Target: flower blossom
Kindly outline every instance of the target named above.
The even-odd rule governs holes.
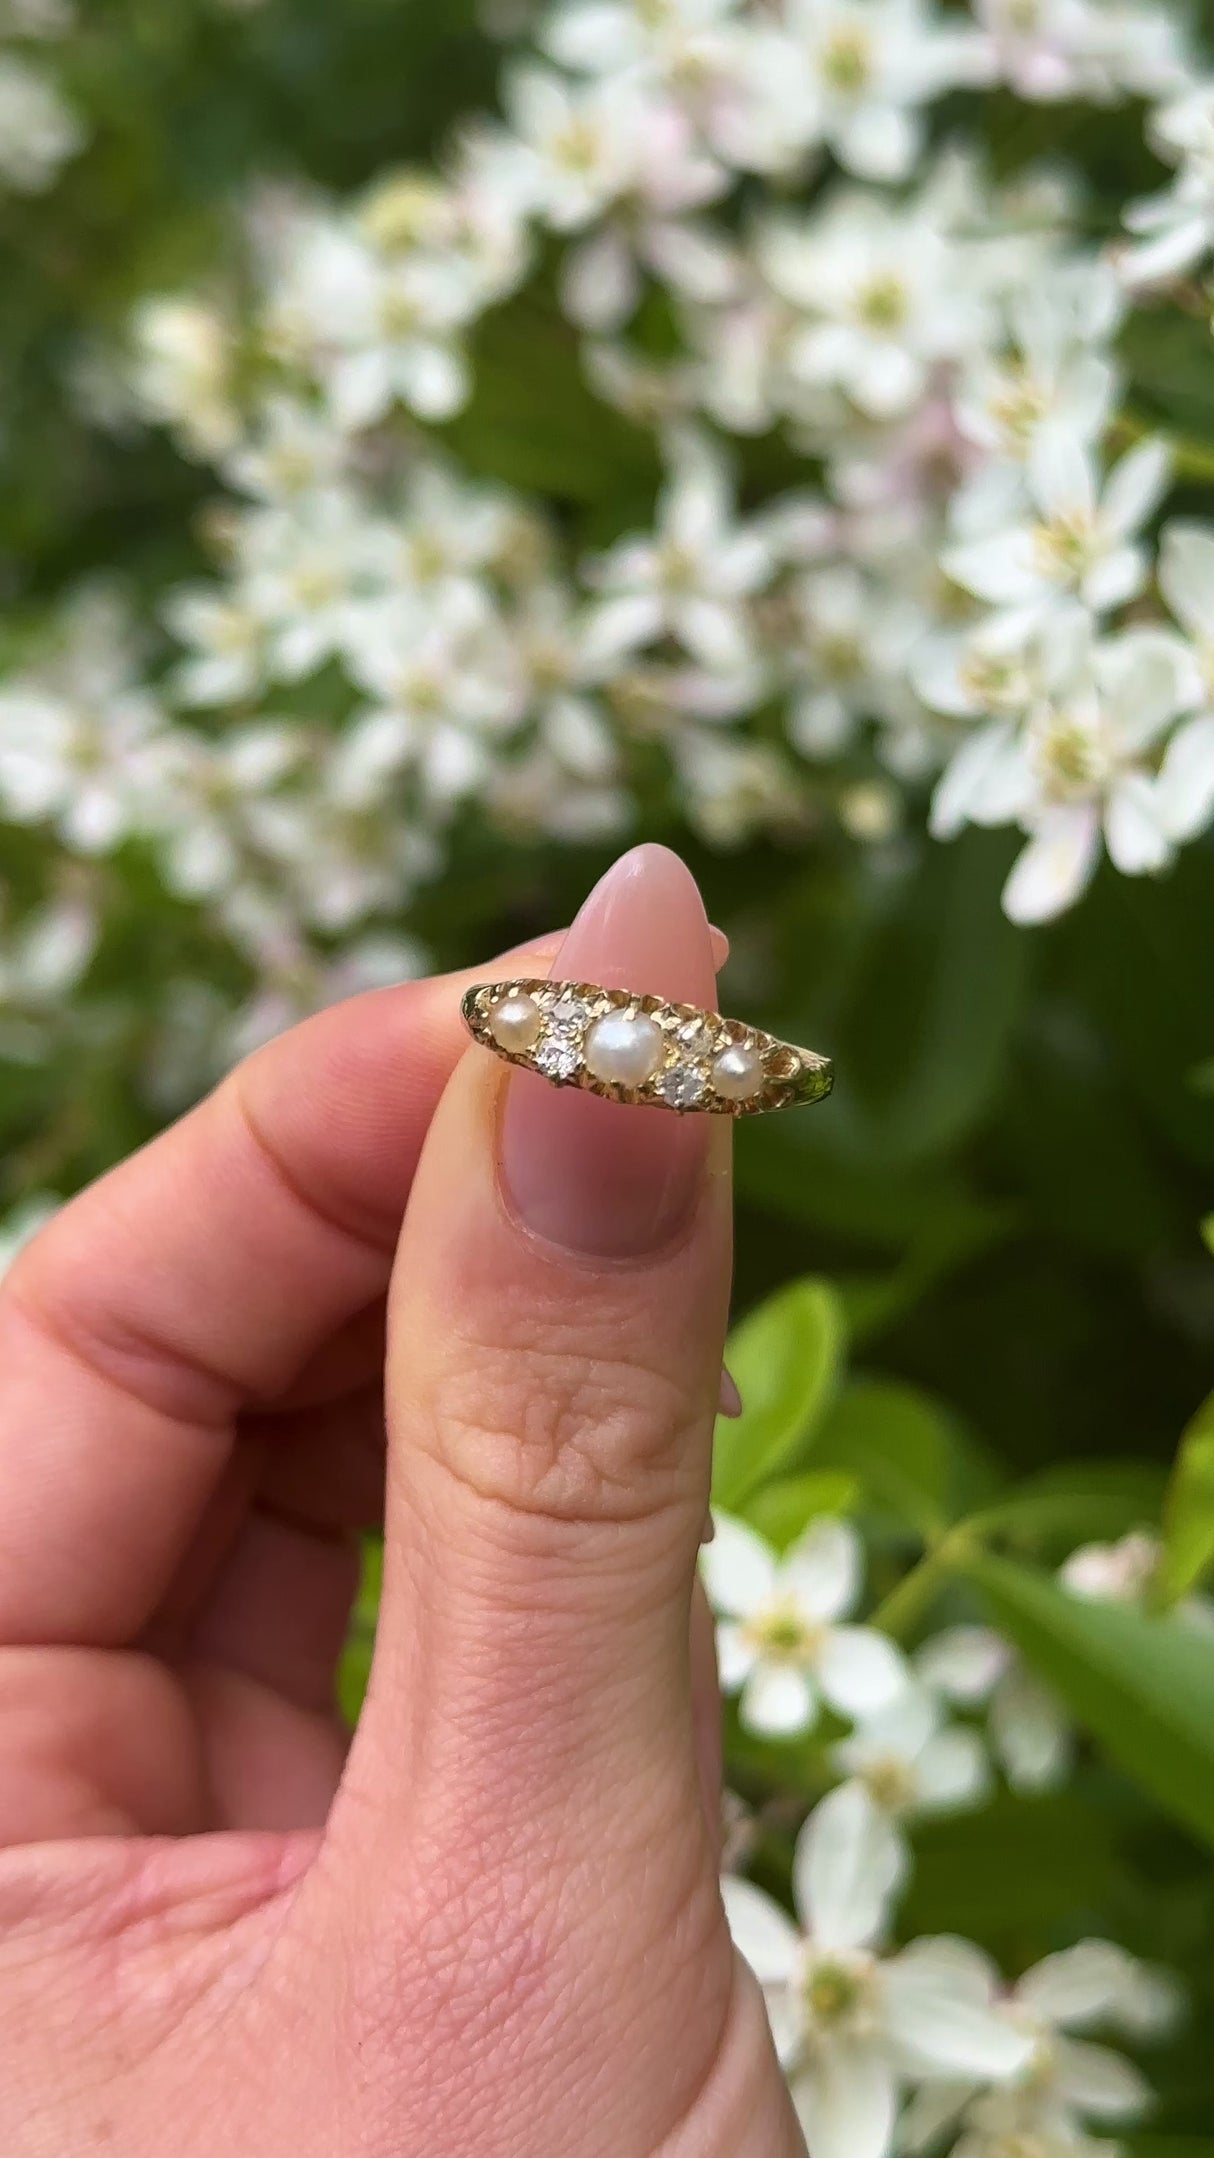
[[[793,1736],[812,1729],[822,1700],[849,1719],[873,1714],[890,1707],[908,1681],[904,1661],[891,1642],[870,1628],[844,1623],[860,1592],[861,1548],[855,1531],[845,1522],[826,1518],[813,1525],[780,1559],[754,1530],[730,1516],[716,1516],[716,1536],[702,1554],[701,1565],[709,1600],[718,1615],[717,1645],[722,1685],[727,1692],[742,1692],[738,1711],[745,1727],[767,1736]]]
[[[725,1879],[723,1893],[734,1942],[763,1987],[774,2036],[813,2158],[884,2158],[892,2145],[900,2100],[908,2087],[941,2079],[1001,2083],[1027,2067],[1035,2041],[999,2012],[981,1975],[975,1980],[967,1943],[924,1938],[893,1954],[881,1947],[898,1875],[887,1831],[862,1788],[845,1785],[820,1802],[797,1838],[793,1882],[799,1929],[769,1895],[743,1879]]]

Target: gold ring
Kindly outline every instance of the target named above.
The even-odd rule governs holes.
[[[580,982],[523,979],[474,986],[462,998],[462,1015],[475,1040],[505,1060],[535,1071],[556,1086],[572,1085],[619,1103],[663,1106],[682,1114],[694,1111],[739,1116],[817,1102],[830,1092],[834,1077],[829,1059],[711,1010]]]

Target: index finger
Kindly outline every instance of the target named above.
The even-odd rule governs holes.
[[[459,997],[492,967],[372,992],[320,1013],[254,1054],[182,1121],[68,1205],[16,1261],[0,1292],[0,1643],[114,1644],[136,1636],[158,1605],[228,1459],[238,1411],[273,1400],[331,1332],[384,1292],[416,1162],[433,1108],[464,1045]],[[552,945],[529,946],[527,963],[543,968]],[[524,963],[512,953],[497,968]]]

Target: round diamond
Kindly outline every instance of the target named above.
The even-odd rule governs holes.
[[[557,1032],[546,1035],[534,1051],[533,1062],[543,1075],[551,1080],[567,1080],[575,1077],[581,1066],[581,1053],[576,1040],[568,1034]]]
[[[655,1083],[656,1089],[669,1106],[676,1109],[694,1108],[703,1098],[706,1091],[706,1079],[703,1072],[692,1066],[675,1064],[661,1073]]]
[[[590,1007],[579,999],[565,992],[552,1008],[549,1017],[549,1024],[560,1031],[579,1032],[585,1028],[591,1016]]]

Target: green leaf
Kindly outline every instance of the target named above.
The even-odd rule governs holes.
[[[922,1821],[915,1829],[915,1870],[899,1919],[907,1934],[957,1933],[976,1940],[1001,1956],[1013,1943],[1028,1960],[1045,1950],[1063,1928],[1081,1929],[1086,1912],[1111,1900],[1118,1874],[1119,1826],[1107,1810],[1095,1808],[1089,1796],[1069,1791],[1031,1799],[1001,1792],[989,1805],[972,1814]]]
[[[801,1456],[837,1384],[845,1348],[845,1331],[838,1300],[829,1285],[813,1278],[795,1282],[759,1306],[731,1335],[725,1355],[745,1405],[740,1418],[717,1420],[712,1501],[727,1511],[740,1512],[744,1500],[763,1482]]]
[[[1128,1461],[1076,1463],[1045,1471],[1024,1481],[979,1515],[973,1525],[986,1533],[997,1530],[1001,1539],[1017,1550],[1037,1555],[1055,1553],[1060,1557],[1082,1540],[1112,1540],[1158,1519],[1163,1497],[1163,1475],[1151,1464]]]
[[[957,1515],[962,1460],[967,1446],[959,1426],[937,1402],[915,1388],[899,1383],[862,1378],[851,1381],[829,1412],[814,1446],[814,1461],[858,1478],[867,1500],[930,1541]]]
[[[854,1510],[860,1498],[860,1485],[856,1478],[843,1472],[827,1470],[769,1483],[753,1494],[744,1508],[745,1518],[779,1550],[784,1550],[800,1535],[810,1521],[818,1516],[846,1514]]]
[[[1200,1225],[1200,1233],[1208,1250],[1214,1255],[1214,1213],[1204,1217]]]
[[[1062,1696],[1075,1716],[1131,1778],[1170,1814],[1214,1844],[1214,1638],[1165,1618],[1147,1616],[1123,1606],[1082,1600],[1068,1594],[1048,1577],[1006,1560],[970,1555],[964,1569],[985,1593],[997,1623],[1013,1638],[1033,1668]]]
[[[1128,2147],[1134,2158],[1214,2158],[1214,2138],[1203,2136],[1146,2136],[1132,2138]]]
[[[1164,1502],[1164,1548],[1154,1586],[1154,1598],[1164,1609],[1197,1587],[1214,1562],[1214,1393],[1200,1409],[1183,1436]]]
[[[357,1723],[369,1678],[382,1585],[383,1557],[382,1538],[367,1537],[364,1543],[361,1579],[338,1672],[337,1690],[339,1709],[351,1728]]]

